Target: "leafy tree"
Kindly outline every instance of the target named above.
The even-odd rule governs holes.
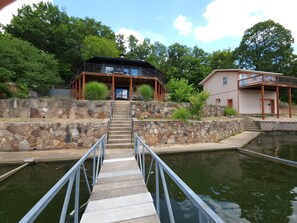
[[[182,57],[185,56],[190,55],[191,49],[185,45],[182,45],[178,43],[174,43],[168,47],[168,60],[171,65],[173,65],[178,66]]]
[[[209,56],[209,64],[212,70],[217,69],[234,69],[236,68],[234,58],[233,53],[230,49],[226,49],[221,51],[222,50],[215,51],[211,54]]]
[[[0,69],[1,73],[0,77],[1,81],[11,81],[16,83],[33,90],[37,91],[41,93],[45,92],[50,89],[51,86],[58,84],[61,80],[59,77],[57,72],[58,68],[58,64],[56,60],[53,55],[48,54],[36,48],[29,43],[25,41],[6,35],[0,34]]]
[[[88,59],[93,56],[101,56],[114,57],[118,57],[120,53],[118,50],[115,42],[102,37],[94,36],[86,36],[82,48],[82,55],[84,60]]]
[[[71,70],[71,67],[82,59],[81,54],[81,48],[85,37],[91,35],[103,37],[114,41],[115,37],[114,32],[108,27],[90,18],[81,19],[81,18],[70,17],[64,12],[60,11],[58,7],[50,3],[46,3],[40,2],[41,3],[30,5],[26,5],[19,9],[17,15],[13,17],[10,24],[5,27],[4,28],[6,32],[11,34],[16,37],[26,40],[44,52],[54,54],[58,60],[59,64],[59,75],[66,83],[69,82],[73,74]]]
[[[108,87],[104,84],[99,82],[93,81],[92,82],[88,82],[85,87],[85,95],[87,100],[105,100],[108,95]]]
[[[195,91],[193,84],[189,84],[188,81],[188,80],[182,78],[180,79],[172,78],[167,85],[167,88],[170,94],[170,99],[175,102],[188,102],[189,100],[189,98]]]
[[[126,49],[124,36],[123,34],[119,34],[117,35],[116,36],[116,41],[117,47],[120,52],[120,53],[124,54],[126,53]]]
[[[258,23],[252,27],[246,30],[239,46],[235,51],[235,57],[237,60],[240,68],[260,70],[270,71],[277,72],[285,72],[291,62],[293,49],[292,46],[294,40],[291,34],[291,31],[285,28],[281,25],[271,20],[266,20],[268,21]]]

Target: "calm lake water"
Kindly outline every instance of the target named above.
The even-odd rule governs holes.
[[[210,152],[167,155],[160,156],[178,175],[226,222],[267,222],[272,223],[297,222],[297,169],[292,167],[251,156],[246,155],[235,151],[222,151],[218,152]],[[172,200],[171,200],[176,218],[176,222],[198,222],[196,209],[192,206],[190,201],[186,199],[182,192],[169,181],[168,185]],[[269,151],[268,144],[272,145],[276,142],[276,138],[281,139],[277,144],[279,148],[283,148],[284,152],[278,152],[285,157],[293,157],[289,154],[296,153],[297,145],[286,141],[289,139],[296,141],[297,135],[284,136],[278,135],[277,137],[269,135],[262,136],[260,146],[265,145],[265,151]],[[161,220],[168,223],[168,218],[165,203],[163,197],[161,212]],[[154,180],[150,181],[150,191],[154,194]],[[259,144],[259,139],[256,139],[251,145]],[[290,149],[287,149],[286,145],[290,145]],[[273,137],[274,141],[270,142]],[[281,145],[284,141],[285,145]]]
[[[73,165],[76,162],[66,162],[62,163],[45,163],[36,165],[28,166],[0,184],[0,223],[15,223],[19,221],[39,200]],[[63,192],[59,194],[38,218],[35,222],[43,222],[49,223],[54,222],[58,222],[65,195],[66,188],[64,186]],[[80,205],[88,200],[88,195],[85,184],[81,184],[81,193]],[[12,170],[13,166],[4,167],[0,167],[1,172]],[[72,198],[69,209],[73,210],[73,200]]]
[[[161,157],[210,207],[221,216],[225,222],[264,222],[274,223],[297,222],[297,169],[270,161],[232,151],[221,151],[219,152],[211,152],[163,155]],[[70,169],[74,162],[42,164],[27,167],[4,182],[0,184],[0,223],[14,223],[19,221],[48,190]],[[260,136],[250,143],[246,148],[288,159],[297,160],[297,134],[270,134]],[[168,186],[172,201],[176,222],[197,222],[197,211],[174,184],[168,180]],[[64,193],[57,197],[36,222],[44,222],[49,223],[58,221],[64,197]],[[161,203],[161,222],[168,222],[166,206],[162,198]],[[82,183],[81,188],[83,192],[80,204],[84,203],[88,198],[86,187]],[[151,176],[149,188],[154,197],[154,176]],[[13,168],[12,166],[6,167],[0,166],[0,174]],[[68,209],[73,211],[73,206]]]

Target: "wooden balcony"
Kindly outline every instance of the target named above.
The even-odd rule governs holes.
[[[265,89],[270,90],[275,90],[277,86],[278,87],[291,88],[297,88],[297,78],[295,77],[270,75],[256,74],[258,75],[253,75],[249,77],[238,80],[238,89],[243,89],[260,90],[263,85],[265,86]]]

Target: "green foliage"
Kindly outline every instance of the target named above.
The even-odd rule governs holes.
[[[201,92],[194,95],[192,95],[189,97],[190,105],[189,111],[193,118],[198,119],[200,119],[203,109],[206,104],[206,102],[209,97],[209,93],[205,91],[201,91]]]
[[[233,116],[237,115],[237,112],[234,108],[226,107],[224,109],[224,115],[227,116]]]
[[[14,95],[14,97],[15,97],[23,99],[28,98],[29,94],[29,90],[27,85],[26,84],[18,83],[17,86],[17,90]]]
[[[141,85],[138,89],[138,90],[144,101],[149,101],[153,96],[154,92],[151,86],[146,84]]]
[[[85,86],[85,96],[87,100],[105,100],[108,95],[108,89],[106,85],[105,84],[94,81],[92,82],[88,82]]]
[[[89,36],[85,37],[82,48],[82,55],[84,60],[88,59],[94,56],[99,56],[114,57],[118,57],[120,53],[115,42],[102,37],[94,36]]]
[[[76,64],[82,60],[81,49],[85,37],[91,35],[103,37],[114,41],[115,35],[113,31],[108,27],[93,19],[87,18],[82,19],[74,17],[69,17],[64,11],[60,11],[59,8],[51,3],[47,3],[39,2],[41,3],[30,5],[25,5],[20,9],[18,10],[18,14],[11,19],[11,24],[9,24],[4,28],[6,32],[11,34],[16,37],[20,38],[29,42],[46,53],[54,54],[59,63],[59,75],[67,85],[73,75],[71,68],[75,64]]]
[[[209,56],[209,60],[210,66],[212,70],[219,69],[234,69],[236,68],[234,59],[233,52],[229,49],[224,50],[215,51],[210,55]]]
[[[180,109],[176,109],[172,114],[172,118],[175,119],[181,120],[186,122],[191,116],[190,112],[188,112],[190,111],[184,108],[178,108]]]
[[[195,91],[193,84],[189,84],[187,79],[182,78],[180,79],[172,78],[167,85],[167,90],[168,88],[169,93],[171,93],[170,98],[172,101],[177,102],[188,102],[189,100],[189,98]]]
[[[252,27],[246,30],[240,44],[238,48],[235,49],[235,57],[239,64],[239,68],[261,70],[276,72],[285,72],[289,64],[292,60],[292,54],[293,50],[292,45],[294,41],[290,30],[286,29],[281,25],[271,20],[266,20],[268,21],[258,23]]]
[[[13,97],[13,93],[5,83],[0,83],[0,99]]]
[[[36,48],[29,43],[25,41],[12,37],[8,35],[0,35],[0,73],[3,72],[0,76],[1,81],[9,81],[25,85],[30,89],[34,90],[40,93],[46,92],[50,89],[52,85],[58,84],[61,80],[58,75],[58,64],[56,60],[53,55],[48,54]]]

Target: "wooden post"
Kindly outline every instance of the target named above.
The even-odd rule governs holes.
[[[158,100],[157,99],[157,80],[155,80],[154,87],[154,101]]]
[[[132,98],[133,90],[132,77],[130,77],[130,81],[129,92],[129,99],[131,102]]]
[[[289,116],[291,119],[292,115],[292,101],[291,96],[292,98],[291,93],[291,86],[288,90],[288,95],[289,93],[288,97],[289,95]]]
[[[111,99],[114,100],[115,98],[115,83],[114,76],[112,76],[112,83],[111,92],[112,90],[111,95]]]
[[[279,86],[277,86],[276,89],[276,99],[277,113],[277,118],[279,118]]]
[[[79,77],[78,82],[78,99],[81,99],[81,77]]]
[[[86,78],[84,73],[82,76],[82,99],[85,100],[85,88]]]
[[[265,115],[264,102],[264,86],[262,82],[261,90],[261,94],[262,106],[262,110],[261,108],[262,112],[262,119],[264,120],[265,119]]]
[[[77,98],[77,80],[75,80],[74,85],[74,90],[75,88],[74,92],[74,96],[76,100]]]

